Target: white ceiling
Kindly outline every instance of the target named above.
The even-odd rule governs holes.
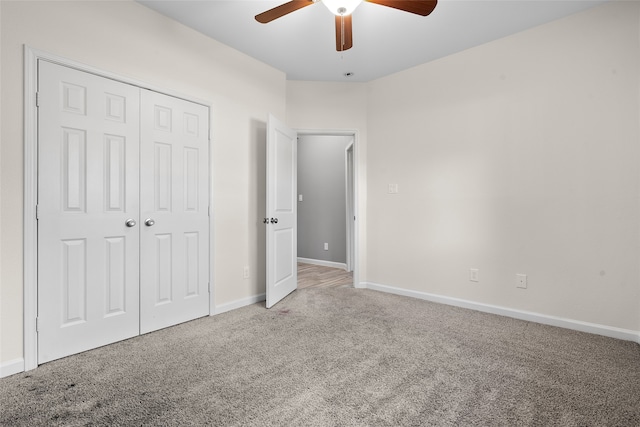
[[[288,0],[233,0],[137,0],[142,4],[231,47],[285,72],[288,80],[337,81],[349,81],[366,82],[482,44],[587,9],[608,0],[440,0],[432,15],[425,17],[370,3],[364,2],[353,12],[353,49],[338,53],[335,49],[334,15],[320,2],[296,11],[267,24],[261,24],[254,20],[255,15],[286,2]],[[352,77],[344,77],[347,72],[353,73]]]

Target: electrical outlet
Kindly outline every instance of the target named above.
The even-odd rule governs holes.
[[[300,194],[298,196],[298,201],[301,202],[303,201],[303,196],[304,195]]]
[[[248,279],[250,276],[250,270],[249,266],[244,266],[243,271],[243,277],[244,279]]]
[[[526,289],[527,287],[527,275],[525,274],[516,274],[516,287]]]
[[[469,280],[473,282],[479,282],[479,270],[475,268],[470,268],[469,273]]]
[[[328,243],[324,243],[324,250],[327,251],[328,251]]]

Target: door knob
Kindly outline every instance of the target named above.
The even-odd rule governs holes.
[[[153,226],[155,224],[155,220],[151,218],[147,218],[145,221],[145,225],[148,226]]]
[[[128,227],[133,227],[137,224],[135,220],[133,219],[128,219],[127,221],[126,219],[125,225]]]
[[[263,221],[264,224],[268,224],[269,222],[269,218],[264,218]]]
[[[277,224],[278,223],[278,219],[276,218],[271,218],[271,223]]]

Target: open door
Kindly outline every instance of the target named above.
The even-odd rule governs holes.
[[[287,127],[273,116],[269,115],[267,125],[267,180],[266,215],[264,221],[266,228],[267,261],[266,270],[266,307],[270,308],[297,288],[297,204],[296,200],[297,188],[297,133]]]

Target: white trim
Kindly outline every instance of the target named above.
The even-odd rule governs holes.
[[[640,331],[636,331],[564,318],[532,312],[481,303],[450,297],[394,287],[370,282],[361,283],[368,289],[425,300],[438,303],[480,311],[537,323],[610,337],[618,339],[636,342],[640,344]]]
[[[209,106],[209,136],[209,183],[208,181],[209,189],[209,306],[210,316],[214,316],[215,310],[216,293],[215,290],[215,217],[214,202],[214,150],[212,110],[211,106]]]
[[[24,159],[23,246],[24,268],[23,266],[24,300],[23,316],[24,356],[23,371],[37,368],[37,335],[36,328],[37,306],[37,226],[36,215],[37,193],[37,110],[35,102],[38,81],[37,66],[38,60],[44,60],[81,71],[142,88],[205,106],[209,111],[209,132],[210,140],[213,133],[211,116],[213,109],[209,102],[162,88],[131,78],[119,75],[24,45]],[[214,232],[213,179],[210,178],[209,204],[210,208],[210,229],[209,233],[210,245],[210,291],[209,313],[213,314],[215,307],[213,250],[214,246]],[[209,175],[213,177],[213,148],[210,141]]]
[[[358,283],[354,283],[354,288],[359,289],[367,289],[367,283],[369,282],[360,282]]]
[[[322,266],[334,268],[338,268],[346,271],[347,267],[346,263],[342,263],[330,261],[321,260],[298,257],[297,260],[299,262],[309,264]]]
[[[37,225],[36,217],[38,161],[37,156],[37,111],[35,97],[37,90],[37,61],[39,57],[39,53],[25,45],[24,50],[24,175],[23,202],[23,326],[23,355],[24,359],[23,370],[29,370],[37,368],[37,334],[36,330],[37,302]]]
[[[354,262],[353,258],[354,232],[354,221],[355,217],[354,210],[354,198],[353,193],[355,189],[354,186],[354,165],[355,161],[354,154],[354,137],[345,149],[345,194],[346,198],[345,205],[346,234],[346,271],[352,271]]]
[[[19,373],[26,371],[24,367],[25,366],[25,362],[23,358],[15,359],[0,364],[0,378],[2,378]]]
[[[227,303],[215,307],[215,315],[221,314],[226,312],[240,308],[257,303],[261,302],[266,300],[266,294],[265,293],[237,300]]]

